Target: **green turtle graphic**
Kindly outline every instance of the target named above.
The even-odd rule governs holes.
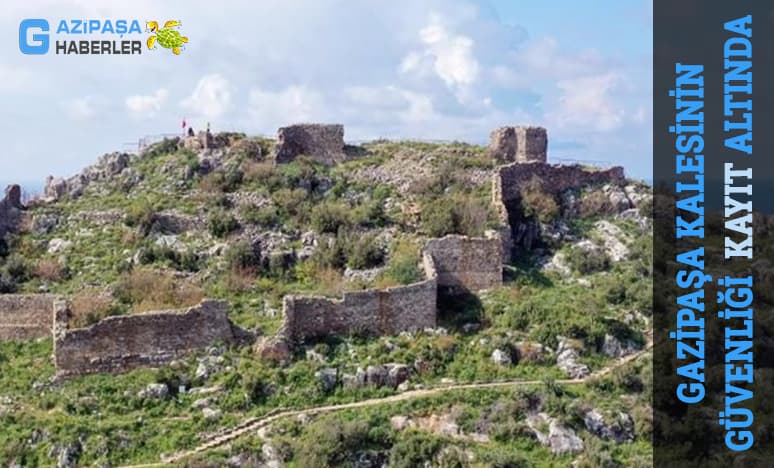
[[[188,38],[181,35],[177,29],[181,23],[177,21],[170,20],[165,23],[163,28],[159,29],[158,23],[155,21],[146,22],[146,31],[157,35],[149,37],[147,41],[147,45],[149,49],[154,49],[156,43],[167,49],[172,49],[174,54],[179,55],[183,44],[188,43]]]

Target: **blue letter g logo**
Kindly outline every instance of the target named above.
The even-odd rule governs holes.
[[[28,30],[35,29],[45,32],[49,32],[49,25],[46,19],[26,19],[21,21],[19,28],[19,47],[22,53],[32,55],[39,55],[47,53],[49,49],[49,34],[44,34],[32,33],[30,42],[29,37]]]

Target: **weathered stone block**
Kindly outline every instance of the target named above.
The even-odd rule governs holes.
[[[52,329],[52,312],[57,296],[44,294],[34,294],[30,295],[0,295],[0,341],[13,340],[25,340],[50,336]]]
[[[306,155],[321,163],[331,165],[343,160],[347,157],[344,152],[344,130],[343,125],[335,124],[299,124],[280,128],[277,135],[277,143],[274,156],[275,164],[281,164],[290,162],[300,155]]]
[[[284,315],[283,333],[290,343],[332,335],[364,334],[369,335],[389,335],[407,331],[413,331],[436,327],[437,292],[437,284],[432,260],[427,256],[424,260],[425,272],[428,279],[410,285],[381,289],[374,289],[344,293],[342,299],[334,299],[312,296],[286,296],[283,303]]]
[[[228,304],[221,301],[204,300],[197,306],[177,311],[161,311],[134,315],[109,317],[87,328],[69,330],[62,323],[55,336],[55,361],[58,378],[84,374],[121,372],[141,366],[159,366],[189,352],[211,346],[218,343],[227,344],[235,343],[245,337],[246,332],[233,325],[227,317]]]
[[[582,189],[591,186],[608,184],[622,186],[626,182],[623,167],[614,167],[603,170],[590,170],[577,165],[553,165],[538,163],[513,163],[499,167],[493,178],[492,205],[501,223],[500,233],[506,259],[511,256],[510,248],[518,244],[520,239],[522,244],[530,245],[532,241],[523,241],[539,235],[539,227],[534,223],[526,223],[521,201],[524,188],[536,182],[538,187],[547,195],[557,196],[569,190]]]
[[[491,132],[490,137],[490,154],[499,161],[504,162],[540,162],[545,163],[547,160],[547,145],[548,141],[546,129],[541,127],[527,126],[508,126],[498,128]]]
[[[502,240],[495,233],[491,233],[489,238],[473,238],[457,235],[449,235],[439,239],[430,239],[425,246],[425,252],[433,258],[438,277],[438,286],[447,290],[445,292],[458,293],[473,292],[492,288],[502,284],[502,269],[503,259]]]

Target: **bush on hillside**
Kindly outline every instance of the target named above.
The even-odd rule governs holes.
[[[239,228],[239,224],[236,218],[229,214],[221,212],[218,212],[211,215],[208,221],[208,228],[211,235],[218,238],[224,238]]]
[[[383,250],[379,244],[375,235],[364,235],[356,238],[351,244],[347,259],[347,267],[354,269],[367,269],[376,267],[380,265],[384,262],[385,255]]]
[[[554,196],[544,190],[542,181],[536,178],[533,178],[525,184],[520,191],[524,213],[527,217],[534,216],[540,223],[548,223],[556,219],[559,214],[559,206]]]
[[[349,208],[343,204],[334,202],[324,202],[313,209],[311,217],[312,227],[319,233],[328,233],[335,234],[342,228],[349,226],[350,222],[350,212]]]

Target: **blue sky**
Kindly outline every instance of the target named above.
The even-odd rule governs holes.
[[[0,181],[41,182],[47,175],[70,176],[105,152],[122,149],[142,136],[177,132],[183,116],[198,129],[209,121],[214,129],[273,135],[278,127],[300,121],[344,122],[347,139],[396,138],[450,139],[484,143],[491,129],[508,123],[545,125],[549,133],[549,158],[604,161],[624,165],[630,175],[641,178],[651,177],[651,81],[652,31],[649,0],[580,2],[565,0],[533,2],[514,0],[397,0],[393,2],[341,0],[237,0],[217,2],[178,1],[5,0],[0,15],[0,113],[4,147],[0,167]],[[18,23],[27,17],[43,17],[54,23],[63,18],[106,19],[181,20],[190,43],[179,57],[167,50],[146,51],[140,56],[25,56],[18,50]]]

